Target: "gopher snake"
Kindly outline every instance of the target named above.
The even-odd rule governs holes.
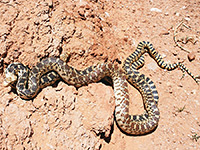
[[[35,97],[38,93],[39,89],[51,84],[57,80],[61,77],[66,83],[78,87],[91,83],[96,82],[107,76],[111,78],[113,82],[114,91],[115,97],[115,115],[116,121],[121,130],[129,134],[139,135],[147,133],[155,129],[158,123],[160,116],[159,110],[157,106],[158,102],[158,94],[155,86],[153,82],[147,77],[143,74],[141,74],[136,70],[144,64],[144,59],[143,54],[148,52],[152,58],[154,58],[160,67],[168,70],[172,70],[176,68],[180,68],[184,73],[185,71],[197,82],[196,78],[192,75],[184,65],[180,63],[171,64],[167,64],[163,61],[161,56],[156,52],[152,45],[148,42],[140,42],[135,52],[132,53],[124,62],[123,69],[120,69],[117,64],[107,63],[100,63],[96,65],[91,66],[81,71],[74,68],[70,66],[64,61],[58,58],[51,57],[44,59],[33,67],[32,70],[20,63],[13,63],[9,65],[5,71],[5,85],[14,87],[21,98],[26,99],[31,99]],[[142,115],[129,115],[129,102],[128,85],[126,80],[138,89],[142,95],[145,111]]]

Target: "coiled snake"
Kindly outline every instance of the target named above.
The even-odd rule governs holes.
[[[197,80],[188,70],[183,64],[179,63],[171,64],[167,64],[163,61],[161,56],[156,52],[151,43],[143,41],[138,44],[137,48],[124,62],[122,70],[117,64],[107,63],[100,63],[96,65],[91,66],[83,70],[78,70],[70,66],[63,60],[55,57],[51,57],[44,59],[31,69],[27,67],[20,63],[13,63],[9,65],[5,71],[5,85],[15,87],[19,96],[24,99],[31,99],[35,97],[40,89],[53,83],[61,77],[66,83],[78,87],[91,83],[96,82],[107,76],[111,78],[113,83],[115,99],[115,115],[116,121],[121,130],[126,133],[136,135],[145,134],[155,129],[158,123],[160,116],[159,110],[157,106],[158,104],[158,93],[154,84],[150,79],[143,74],[138,72],[138,68],[144,65],[144,53],[149,53],[151,57],[155,60],[160,67],[169,70],[180,68],[183,72],[187,72],[197,83]],[[129,101],[128,86],[127,81],[139,90],[142,96],[144,105],[145,113],[138,115],[129,115]]]

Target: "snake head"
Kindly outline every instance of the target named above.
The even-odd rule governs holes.
[[[9,65],[8,66],[6,69],[4,75],[5,73],[5,78],[3,84],[3,85],[7,87],[7,86],[11,86],[12,88],[16,88],[16,84],[18,79],[18,76],[22,75],[22,74],[28,70],[30,69],[28,67],[23,65],[23,64],[16,62],[15,62]]]
[[[6,72],[5,74],[5,78],[3,84],[4,86],[8,87],[9,86],[13,87],[15,84],[17,80],[17,76],[11,72]]]

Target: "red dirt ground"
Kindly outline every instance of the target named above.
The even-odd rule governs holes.
[[[24,101],[9,87],[5,87],[2,85],[4,78],[3,72],[9,63],[16,62],[21,62],[30,67],[34,65],[43,58],[50,56],[59,56],[61,53],[70,52],[71,56],[68,64],[78,69],[82,69],[93,64],[100,62],[116,62],[121,63],[133,52],[140,41],[150,41],[167,62],[183,62],[194,75],[200,75],[200,51],[199,38],[200,30],[199,26],[200,22],[200,1],[192,0],[170,0],[166,2],[165,0],[133,1],[126,0],[122,1],[98,0],[77,1],[37,0],[28,1],[24,0],[0,0],[0,79],[1,83],[0,90],[0,149],[78,149],[96,149],[109,150],[113,149],[124,150],[142,149],[146,150],[151,149],[185,149],[189,150],[196,149],[200,149],[200,108],[200,86],[196,84],[192,78],[187,75],[181,80],[182,74],[181,70],[167,71],[159,68],[155,62],[146,54],[144,67],[140,71],[151,78],[154,82],[159,93],[159,108],[161,113],[161,117],[157,129],[153,132],[149,134],[141,136],[132,136],[122,133],[116,125],[113,114],[115,105],[113,91],[112,87],[101,83],[94,83],[77,89],[62,82],[54,87],[48,87],[42,90],[33,101]],[[143,113],[143,106],[140,93],[137,90],[130,86],[131,103],[130,108],[131,114]],[[192,53],[189,53],[180,49],[173,40],[174,29],[182,20],[191,29],[181,26],[178,30],[177,39],[182,46]],[[194,44],[190,41],[186,42],[180,38],[192,37]],[[189,61],[188,57],[194,57],[194,60]]]

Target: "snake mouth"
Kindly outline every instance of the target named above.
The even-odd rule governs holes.
[[[6,87],[11,86],[15,85],[14,84],[17,80],[17,76],[11,73],[7,73],[5,76],[5,81],[4,79],[3,85]]]
[[[6,88],[7,87],[11,84],[6,80],[4,80],[3,84]]]

